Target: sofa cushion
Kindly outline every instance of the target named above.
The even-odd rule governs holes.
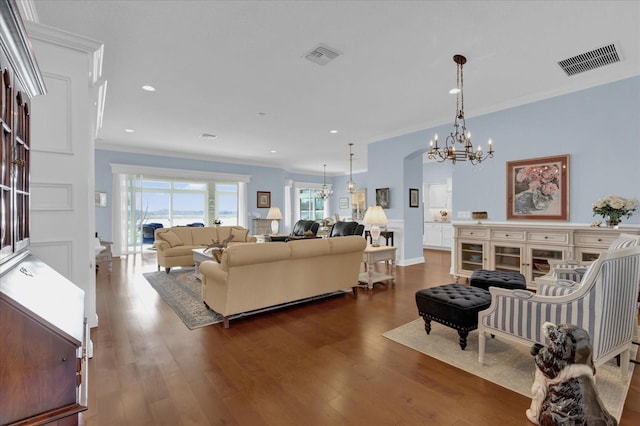
[[[222,227],[217,227],[217,234],[220,242],[221,242],[227,239],[233,234],[233,239],[229,241],[237,242],[241,241],[245,242],[247,241],[247,237],[249,230],[245,228],[237,226],[226,226]]]
[[[221,242],[223,239],[219,238],[218,231],[218,227],[192,227],[191,230],[192,230],[191,235],[192,235],[193,245],[200,246],[204,246],[212,244],[215,241]]]
[[[180,238],[175,232],[171,230],[167,230],[161,234],[161,236],[164,240],[168,242],[171,247],[175,247],[184,245],[183,241]]]
[[[247,238],[249,231],[248,229],[241,227],[233,226],[231,232],[234,236],[234,238],[230,241],[239,242],[237,241],[246,242]]]
[[[290,251],[289,244],[273,244],[266,243],[262,244],[242,244],[230,246],[225,250],[220,263],[223,271],[228,271],[230,267],[258,264],[262,263],[284,261],[289,259],[290,255]]]

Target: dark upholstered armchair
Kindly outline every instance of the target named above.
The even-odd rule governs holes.
[[[271,241],[278,241],[283,242],[292,239],[297,239],[307,237],[306,233],[309,231],[315,236],[319,228],[320,223],[310,220],[300,220],[296,222],[290,235],[284,236],[285,235],[271,236]]]
[[[159,223],[146,223],[148,224],[143,224],[142,229],[143,244],[153,244],[155,240],[155,230],[159,228],[163,228],[163,224]]]
[[[354,235],[358,235],[362,236],[364,230],[364,226],[354,221],[346,222],[340,221],[335,223],[332,227],[330,232],[329,237],[334,237]]]

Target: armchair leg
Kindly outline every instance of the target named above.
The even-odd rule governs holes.
[[[629,379],[629,375],[630,353],[630,348],[626,348],[620,355],[620,363],[621,361],[620,370],[621,378],[624,382],[625,381]]]
[[[485,346],[486,344],[486,336],[484,332],[479,330],[479,334],[478,339],[479,347],[478,360],[480,365],[484,365]]]

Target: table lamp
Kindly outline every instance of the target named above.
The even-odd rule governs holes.
[[[385,225],[389,222],[381,206],[377,205],[375,206],[370,206],[365,213],[363,221],[364,225],[371,225],[370,232],[372,239],[372,244],[375,248],[379,246],[379,239],[381,231],[380,230],[379,225]]]
[[[280,209],[277,207],[271,207],[267,215],[266,219],[270,219],[272,220],[271,225],[272,234],[278,234],[279,227],[279,223],[278,221],[282,219],[282,215]]]

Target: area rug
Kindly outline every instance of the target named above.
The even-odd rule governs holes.
[[[177,314],[189,329],[194,329],[222,322],[223,316],[207,308],[204,304],[201,297],[201,282],[195,277],[193,268],[184,268],[176,270],[172,270],[168,273],[161,271],[144,273],[142,274],[163,299]],[[344,294],[347,290],[342,290],[265,308],[229,316],[230,321],[243,317],[308,302]]]
[[[506,388],[529,397],[535,371],[535,367],[528,347],[498,339],[487,339],[485,354],[485,366],[478,364],[478,331],[470,331],[465,351],[460,349],[458,333],[453,329],[433,322],[430,334],[426,334],[423,320],[419,318],[409,323],[384,333],[383,336],[389,339]],[[597,369],[596,384],[600,397],[610,413],[619,421],[627,394],[630,381],[623,382],[620,378],[619,369],[613,360]],[[636,358],[637,346],[633,345],[632,359]],[[630,364],[630,371],[632,375],[634,364]]]
[[[168,305],[172,308],[189,329],[194,329],[222,322],[223,316],[207,308],[204,304],[201,297],[201,282],[195,277],[193,268],[182,268],[184,269],[172,270],[168,273],[164,271],[159,271],[146,273],[142,274]]]

